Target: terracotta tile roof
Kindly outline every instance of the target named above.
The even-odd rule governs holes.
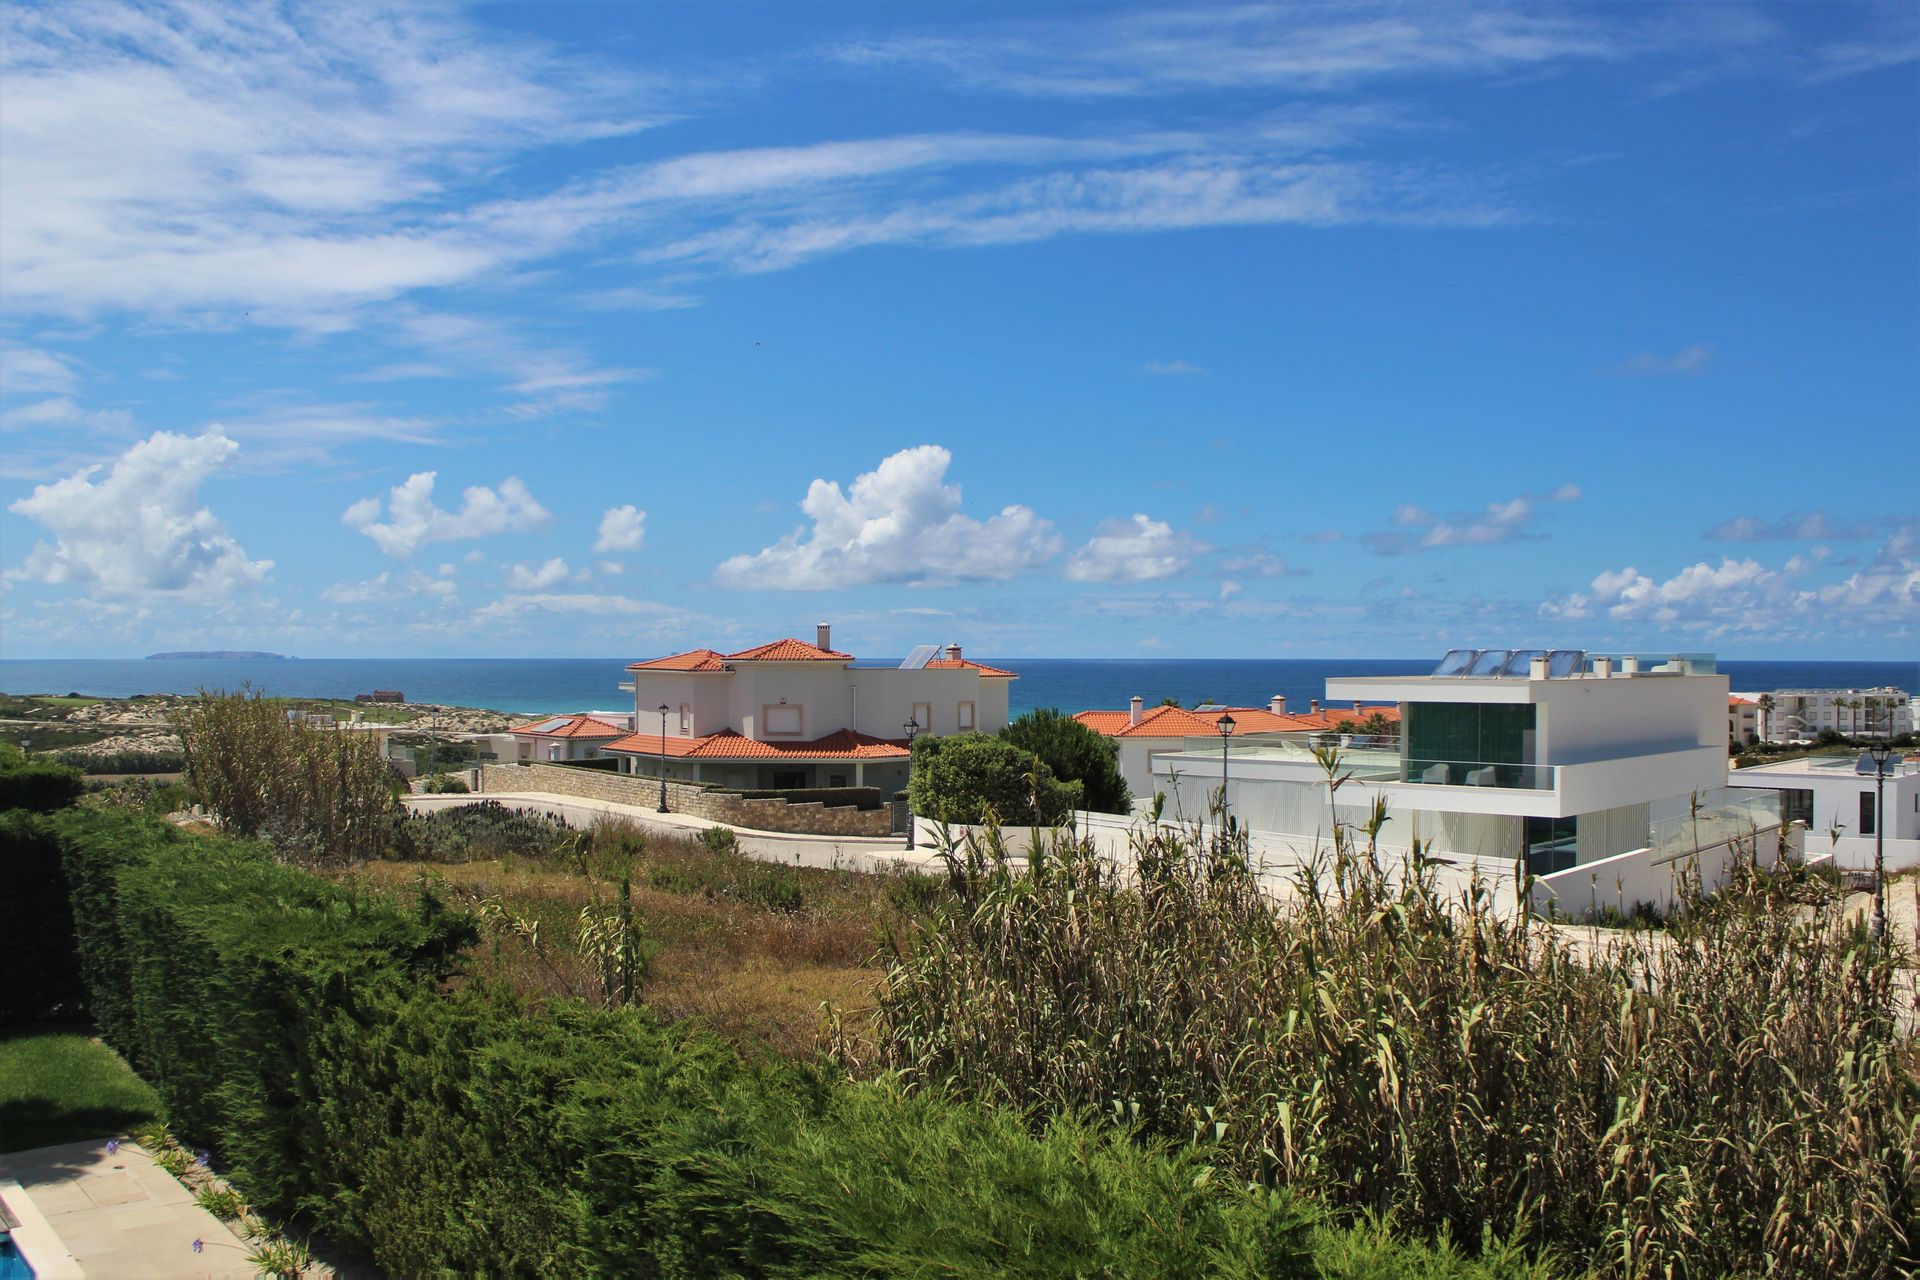
[[[1729,705],[1757,705],[1755,700],[1741,697],[1737,695],[1729,694]]]
[[[649,670],[683,672],[716,672],[725,670],[725,656],[711,649],[703,648],[627,665],[627,671]]]
[[[823,649],[790,637],[727,655],[728,661],[852,661],[852,655],[835,651]]]
[[[513,728],[509,732],[517,736],[570,739],[589,739],[618,738],[629,733],[626,728],[583,714],[562,717],[552,717]]]
[[[928,661],[925,668],[946,670],[959,669],[974,669],[982,678],[999,678],[1018,679],[1017,673],[993,667],[967,659],[954,659],[942,658]]]
[[[1264,708],[1211,708],[1203,712],[1171,706],[1144,709],[1140,724],[1132,725],[1128,711],[1082,711],[1073,717],[1105,736],[1119,738],[1178,738],[1218,736],[1217,721],[1222,714],[1231,714],[1236,722],[1235,734],[1298,732],[1327,727],[1310,718],[1276,714]]]
[[[667,757],[677,759],[745,760],[814,760],[831,759],[904,761],[910,755],[904,741],[882,739],[844,729],[813,741],[771,742],[751,739],[730,729],[702,737],[667,737],[664,742]],[[656,757],[663,753],[660,735],[632,734],[607,745],[604,750]]]
[[[1390,724],[1399,724],[1401,717],[1398,705],[1366,705],[1357,709],[1349,706],[1324,707],[1317,712],[1289,713],[1291,717],[1302,722],[1305,727],[1316,729],[1332,729],[1344,722],[1361,722],[1377,714]]]

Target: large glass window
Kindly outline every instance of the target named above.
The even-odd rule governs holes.
[[[1492,704],[1412,703],[1407,707],[1406,726],[1409,759],[1413,762],[1467,762],[1516,765],[1526,763],[1525,753],[1528,736],[1535,726],[1535,707],[1531,704]]]
[[[1526,817],[1527,860],[1529,873],[1538,876],[1570,868],[1577,863],[1577,817]]]
[[[1862,791],[1859,797],[1859,835],[1874,835],[1876,818],[1874,793],[1870,791]]]

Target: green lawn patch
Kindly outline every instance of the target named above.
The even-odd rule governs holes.
[[[85,1033],[47,1029],[17,1032],[0,1039],[0,1154],[64,1143],[119,1136],[160,1116],[160,1103],[153,1090],[130,1070],[115,1052]]]

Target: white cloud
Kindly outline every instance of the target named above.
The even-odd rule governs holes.
[[[133,426],[133,415],[123,410],[87,410],[70,398],[61,396],[9,408],[0,412],[0,429],[15,431],[45,426],[101,431],[109,433],[128,432]]]
[[[1295,576],[1304,576],[1307,571],[1290,566],[1283,558],[1276,556],[1262,548],[1258,547],[1226,556],[1219,561],[1219,568],[1230,573],[1268,578]]]
[[[571,572],[565,560],[555,556],[537,567],[517,563],[506,567],[506,585],[513,590],[536,592],[544,590],[567,580]]]
[[[75,390],[79,380],[72,361],[63,355],[9,343],[0,345],[0,395],[61,394]]]
[[[426,598],[449,602],[455,598],[456,584],[443,575],[450,566],[441,566],[443,576],[435,577],[418,570],[409,570],[401,574],[383,572],[372,579],[356,583],[338,583],[324,590],[321,596],[330,602],[347,605],[410,600]]]
[[[1696,377],[1708,371],[1717,358],[1715,348],[1710,344],[1692,344],[1669,354],[1643,352],[1633,355],[1611,367],[1610,372],[1623,376]]]
[[[472,620],[479,622],[510,618],[532,613],[625,617],[645,615],[661,616],[673,613],[667,606],[620,596],[593,594],[516,593],[504,596],[475,611]]]
[[[1207,370],[1182,360],[1150,361],[1143,366],[1143,371],[1151,375],[1172,377],[1202,375]]]
[[[1754,516],[1740,516],[1725,521],[1711,529],[1704,535],[1708,540],[1738,542],[1801,540],[1861,541],[1875,536],[1875,521],[1861,520],[1838,525],[1826,511],[1815,511],[1807,514],[1790,514],[1770,521]]]
[[[1128,520],[1111,521],[1102,525],[1093,538],[1069,558],[1063,576],[1072,581],[1123,583],[1154,581],[1178,576],[1186,570],[1195,556],[1210,549],[1183,531],[1177,532],[1167,523],[1153,520],[1144,514],[1136,514]]]
[[[1536,517],[1542,505],[1572,502],[1583,496],[1578,486],[1568,482],[1551,491],[1491,502],[1477,512],[1454,513],[1444,517],[1425,507],[1408,503],[1396,507],[1390,518],[1396,529],[1359,535],[1362,541],[1378,555],[1397,555],[1455,547],[1494,545],[1542,536],[1531,531]]]
[[[526,531],[543,527],[550,515],[516,477],[506,478],[497,490],[480,485],[464,489],[460,509],[453,513],[433,505],[433,494],[437,472],[418,472],[389,492],[385,504],[387,518],[382,522],[382,498],[372,496],[352,504],[342,515],[343,523],[371,538],[385,554],[403,557],[427,544],[476,538],[500,533]]]
[[[740,588],[827,589],[877,583],[928,585],[1007,579],[1038,565],[1058,552],[1060,543],[1050,524],[1026,506],[1012,505],[983,521],[961,514],[961,487],[944,483],[952,454],[942,446],[922,445],[887,456],[874,471],[860,475],[846,493],[837,482],[816,478],[801,506],[811,523],[755,554],[733,556],[719,566],[714,577],[722,585]]]
[[[629,504],[608,509],[603,515],[598,528],[598,536],[591,550],[596,554],[635,551],[641,546],[644,538],[646,513]]]
[[[231,460],[239,446],[215,432],[196,437],[159,432],[127,449],[98,480],[102,467],[88,467],[56,482],[41,485],[8,508],[44,526],[56,540],[37,543],[9,578],[55,584],[79,583],[102,595],[125,596],[159,593],[216,599],[262,583],[273,565],[269,560],[251,560],[209,509],[198,504],[199,486]]]

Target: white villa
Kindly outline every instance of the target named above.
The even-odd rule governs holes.
[[[635,731],[599,747],[623,760],[622,772],[751,789],[876,786],[889,798],[907,783],[908,723],[916,733],[996,732],[1008,724],[1009,684],[1016,674],[966,659],[958,644],[921,646],[902,663],[864,663],[832,648],[829,624],[819,624],[814,644],[789,638],[731,653],[702,648],[630,664]]]
[[[1455,650],[1428,676],[1329,679],[1328,698],[1396,704],[1403,732],[1393,746],[1350,746],[1341,753],[1341,771],[1351,776],[1334,796],[1311,750],[1315,736],[1235,743],[1197,738],[1152,762],[1170,817],[1204,818],[1223,779],[1229,812],[1267,847],[1290,847],[1301,854],[1330,840],[1334,819],[1357,828],[1367,820],[1375,797],[1385,797],[1389,814],[1381,846],[1404,851],[1417,839],[1440,861],[1509,877],[1522,865],[1536,878],[1535,906],[1557,899],[1576,914],[1619,893],[1622,908],[1670,899],[1676,863],[1717,845],[1722,863],[1728,840],[1780,828],[1779,797],[1771,792],[1727,790],[1727,682],[1708,657],[1591,656],[1576,650]]]
[[[1838,866],[1851,870],[1871,869],[1878,841],[1890,872],[1920,866],[1920,762],[1895,751],[1884,765],[1884,779],[1876,779],[1874,762],[1867,753],[1799,758],[1730,771],[1727,782],[1731,788],[1765,788],[1781,794],[1785,819],[1807,824],[1806,849],[1810,855],[1830,853]]]

